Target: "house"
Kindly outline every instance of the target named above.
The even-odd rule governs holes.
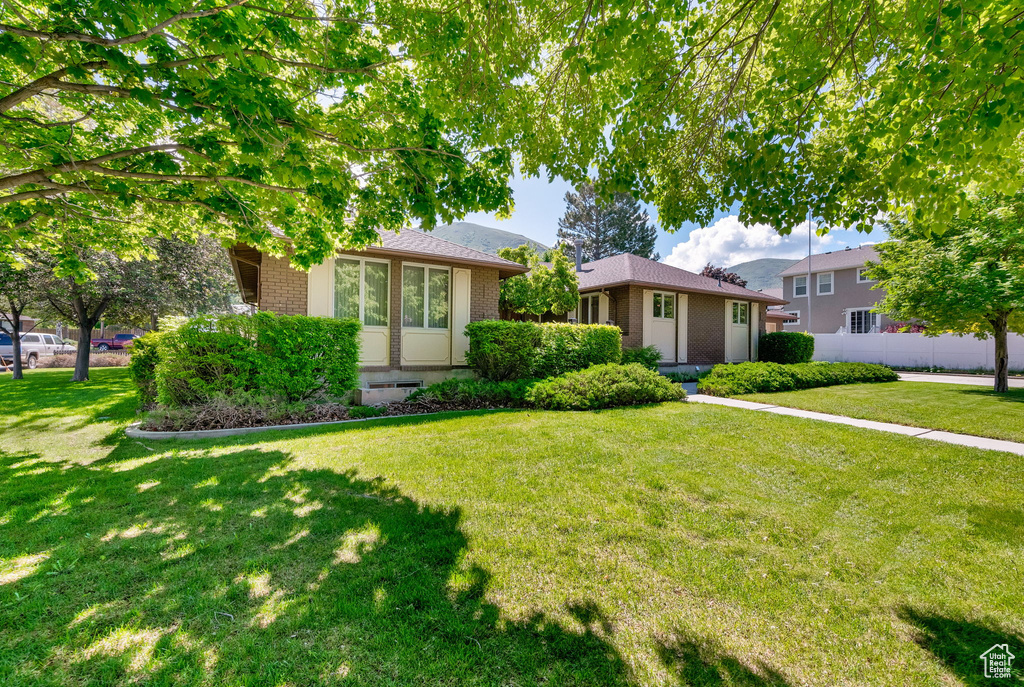
[[[624,348],[654,345],[661,351],[663,367],[691,367],[757,359],[757,341],[765,329],[767,306],[786,304],[781,298],[734,285],[631,254],[622,254],[582,264],[577,256],[577,274],[581,299],[578,309],[568,316],[584,324],[612,322],[622,330]]]
[[[791,322],[798,319],[796,315],[787,312],[786,307],[782,305],[774,305],[768,307],[766,314],[766,333],[783,331],[783,324],[787,322]],[[770,288],[758,290],[762,293],[782,300],[783,288]]]
[[[344,250],[307,273],[292,267],[287,259],[268,255],[241,243],[228,251],[242,300],[263,310],[283,314],[357,318],[362,322],[361,343],[361,379],[365,388],[410,387],[437,382],[466,367],[468,339],[463,333],[467,322],[498,318],[499,280],[528,271],[525,266],[410,229],[398,233],[381,232],[381,244],[361,250]]]
[[[844,332],[856,334],[877,332],[892,322],[888,317],[870,312],[885,295],[883,290],[871,290],[875,283],[864,275],[867,262],[878,260],[875,248],[871,245],[814,255],[804,259],[780,273],[783,280],[783,297],[788,303],[786,310],[799,319],[784,324],[784,331],[806,331],[812,333],[831,333]]]

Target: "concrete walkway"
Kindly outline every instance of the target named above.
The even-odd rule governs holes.
[[[928,373],[906,372],[897,373],[901,381],[928,382],[982,386],[990,388],[994,386],[994,377],[990,375],[963,375]],[[1024,388],[1024,379],[1009,378],[1008,383],[1010,388]]]
[[[687,400],[693,402],[713,404],[805,418],[921,438],[971,447],[1008,452],[1024,456],[1024,443],[1020,443],[895,424],[853,418],[755,402],[697,394],[688,396]]]

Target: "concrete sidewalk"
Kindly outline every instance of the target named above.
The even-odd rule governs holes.
[[[963,375],[909,372],[898,372],[899,379],[903,381],[944,383],[991,387],[994,387],[994,377],[990,375]],[[1024,379],[1009,378],[1008,383],[1010,388],[1024,388]]]
[[[1020,443],[895,424],[853,418],[755,402],[697,394],[688,396],[688,401],[761,411],[834,423],[921,438],[976,448],[1008,452],[1024,456],[1024,443]]]

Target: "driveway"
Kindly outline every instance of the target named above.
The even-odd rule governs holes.
[[[925,382],[934,382],[950,384],[959,384],[992,387],[994,383],[994,377],[990,375],[965,375],[907,372],[909,373],[899,373],[899,379],[904,381]],[[1012,388],[1024,388],[1024,379],[1011,377],[1008,384]]]

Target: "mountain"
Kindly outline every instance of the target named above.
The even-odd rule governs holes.
[[[742,263],[726,268],[730,272],[735,272],[747,281],[747,288],[755,291],[763,289],[776,288],[782,289],[782,280],[777,274],[800,261],[796,260],[771,258],[763,258]]]
[[[458,222],[450,225],[440,225],[436,227],[429,233],[434,236],[473,249],[492,254],[496,254],[498,249],[506,247],[514,248],[526,243],[530,244],[539,252],[543,252],[547,247],[522,235],[494,228],[467,222]]]

